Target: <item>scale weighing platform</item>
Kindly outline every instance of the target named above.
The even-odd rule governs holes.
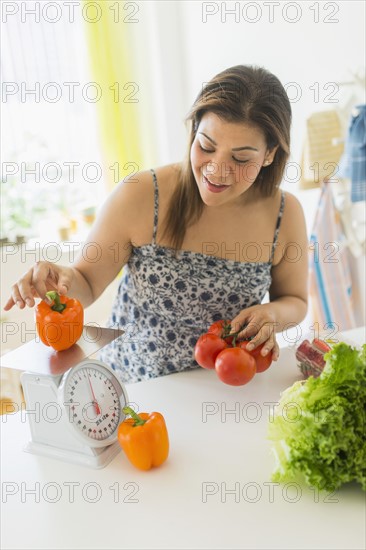
[[[27,416],[30,426],[31,440],[24,449],[25,451],[95,468],[103,468],[120,452],[121,448],[117,439],[118,427],[125,417],[122,408],[128,404],[127,392],[115,372],[109,365],[90,357],[106,345],[117,339],[124,333],[120,330],[88,326],[84,326],[82,337],[68,350],[58,352],[36,340],[27,343],[1,357],[1,366],[23,371],[21,379],[26,405]]]

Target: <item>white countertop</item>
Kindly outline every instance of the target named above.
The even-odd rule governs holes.
[[[286,348],[281,350],[281,359],[266,372],[258,375],[245,387],[232,387],[221,383],[214,372],[200,369],[126,386],[130,402],[138,403],[140,411],[158,410],[165,416],[170,438],[171,448],[168,461],[159,468],[143,473],[131,466],[121,451],[105,469],[95,470],[23,452],[23,447],[29,439],[29,428],[21,413],[1,417],[1,470],[2,480],[1,549],[189,549],[360,549],[365,547],[365,495],[357,484],[350,484],[334,494],[316,494],[305,486],[296,484],[278,485],[270,481],[275,461],[270,453],[270,442],[266,439],[269,415],[281,392],[301,377],[294,361],[293,350]],[[364,328],[346,333],[349,342],[364,343]]]

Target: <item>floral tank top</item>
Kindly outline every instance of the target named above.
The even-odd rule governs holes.
[[[158,224],[158,186],[155,171],[151,169],[154,186],[154,219],[153,238],[151,244],[132,247],[129,261],[123,268],[121,280],[107,326],[124,330],[124,334],[102,349],[99,358],[116,370],[124,383],[131,383],[199,367],[192,354],[198,337],[215,321],[222,319],[232,319],[243,309],[261,303],[271,284],[271,267],[284,208],[284,193],[282,192],[279,212],[269,262],[241,262],[196,252],[182,250],[174,258],[174,249],[156,244],[156,236]]]

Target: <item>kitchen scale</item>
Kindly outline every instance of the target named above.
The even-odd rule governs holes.
[[[122,335],[124,331],[88,326],[84,326],[82,337],[68,350],[57,352],[40,341],[34,340],[1,357],[1,366],[24,371],[21,377],[31,435],[31,439],[25,447],[24,451],[94,468],[104,468],[121,450],[117,437],[118,427],[125,417],[122,409],[128,402],[126,390],[115,372],[109,365],[90,357],[103,347]]]

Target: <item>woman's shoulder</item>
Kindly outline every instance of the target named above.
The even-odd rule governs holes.
[[[139,190],[148,192],[149,190],[154,191],[153,176],[153,172],[155,173],[157,180],[159,192],[165,193],[167,187],[171,188],[173,183],[177,183],[179,176],[181,167],[181,163],[175,163],[173,164],[165,165],[157,167],[154,167],[134,173],[125,178],[121,183],[125,185],[129,186],[137,191]]]
[[[293,194],[287,191],[280,190],[280,193],[283,198],[283,217],[286,223],[290,223],[294,220],[296,223],[296,217],[299,216],[300,218],[304,216],[303,208],[299,199]]]
[[[128,197],[128,207],[130,215],[134,217],[135,222],[131,228],[131,241],[140,244],[150,242],[153,228],[154,203],[155,193],[155,189],[152,170],[155,173],[157,181],[158,190],[159,212],[159,217],[165,210],[172,192],[179,178],[180,164],[170,164],[139,171],[125,178],[120,184],[120,196],[124,195]]]
[[[287,191],[282,190],[281,188],[277,188],[273,194],[267,197],[256,196],[252,204],[257,207],[263,206],[264,209],[273,212],[277,215],[281,214],[282,218],[286,221],[290,221],[292,217],[303,213],[302,205],[295,195]],[[248,203],[250,207],[252,203]]]
[[[150,209],[154,202],[154,192],[155,188],[154,184],[153,171],[156,176],[159,194],[159,198],[164,199],[165,195],[174,187],[179,178],[180,168],[180,164],[171,164],[139,171],[131,174],[122,180],[115,191],[115,195],[129,195],[132,207],[134,202],[141,212],[145,207]]]
[[[284,200],[283,205],[283,211],[281,223],[281,227],[282,239],[286,242],[292,242],[294,237],[303,233],[306,233],[306,228],[304,212],[300,200],[293,194],[287,191],[279,191]]]
[[[181,163],[172,163],[174,164],[165,165],[157,168],[153,168],[157,178],[159,190],[163,193],[165,193],[175,187],[176,183],[178,182],[181,171]]]
[[[263,222],[272,233],[275,229],[275,237],[278,244],[275,250],[273,265],[277,265],[282,259],[286,249],[290,245],[295,242],[304,243],[306,239],[306,229],[305,220],[301,204],[294,194],[278,188],[274,194],[265,198],[262,202],[258,199],[258,208],[254,208],[252,212],[256,212],[258,217],[261,216]],[[257,233],[260,230],[256,228]]]

